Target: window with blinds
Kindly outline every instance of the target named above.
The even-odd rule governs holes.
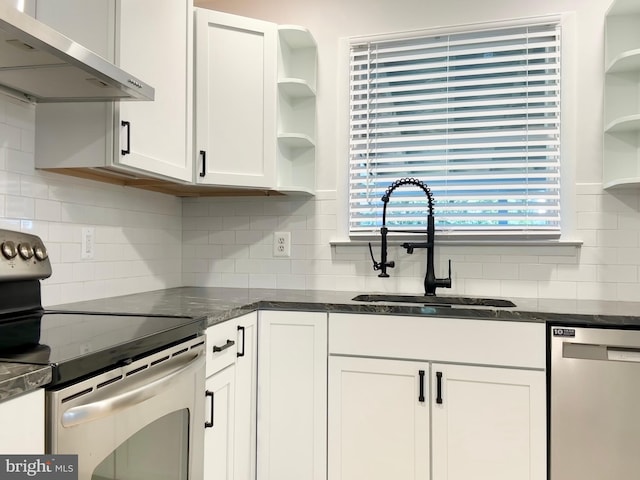
[[[429,186],[435,199],[436,229],[440,232],[468,235],[560,236],[560,23],[547,23],[407,38],[364,42],[352,41],[350,48],[350,103],[349,232],[353,235],[377,232],[381,224],[384,191],[396,180],[405,177],[417,178]],[[396,189],[387,207],[387,225],[391,227],[421,227],[426,225],[427,199],[421,190],[409,186]]]

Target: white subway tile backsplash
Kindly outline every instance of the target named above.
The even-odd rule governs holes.
[[[540,281],[538,284],[538,295],[543,298],[569,299],[573,299],[577,297],[577,282],[570,282],[554,281],[544,282]]]
[[[538,296],[538,282],[530,280],[503,280],[500,284],[500,295],[501,297],[534,298]]]
[[[601,283],[638,283],[638,265],[599,265],[597,268],[597,281]]]
[[[303,290],[307,287],[305,281],[306,279],[305,275],[281,274],[276,274],[276,289],[282,289]]]
[[[250,274],[249,277],[249,288],[258,288],[275,289],[277,285],[276,276],[275,274]]]
[[[578,212],[577,219],[578,228],[581,230],[585,229],[602,230],[608,229],[609,230],[613,230],[618,228],[618,216],[602,212]]]
[[[235,232],[223,232],[230,238],[229,233],[234,233],[235,244],[240,245],[268,244],[271,245],[273,241],[273,233],[274,229],[268,229],[264,230],[242,230]],[[223,242],[221,243],[234,243],[232,242]],[[214,244],[219,242],[210,242]],[[224,238],[219,239],[224,241]]]
[[[0,194],[13,195],[21,195],[21,178],[18,174],[6,171],[0,171]]]
[[[34,218],[40,220],[46,220],[55,222],[60,221],[61,217],[61,206],[60,202],[35,198],[35,211]]]
[[[597,235],[599,247],[638,247],[638,231],[632,230],[598,230]]]
[[[237,238],[245,234],[249,234],[250,232],[242,231],[237,232],[233,231],[213,231],[209,233],[208,243],[213,244],[217,244],[221,245],[228,244],[233,244],[237,243]],[[187,233],[188,231],[183,232]]]
[[[577,298],[581,300],[608,300],[615,297],[617,294],[617,285],[614,283],[586,282],[581,282],[577,284]]]
[[[5,209],[11,217],[19,219],[33,219],[35,211],[35,200],[31,198],[12,195],[7,195],[5,198]]]
[[[544,281],[555,280],[557,276],[555,265],[548,264],[528,263],[524,263],[520,265],[519,274],[519,280],[526,281]]]
[[[29,176],[23,176],[20,180],[20,195],[33,198],[47,199],[49,195],[49,188],[47,183],[41,179],[37,177]]]
[[[637,209],[633,211],[638,199],[633,195],[624,195],[622,199],[604,200],[608,195],[598,185],[577,185],[580,196],[576,237],[583,241],[583,246],[565,245],[507,246],[477,245],[456,246],[450,244],[439,246],[436,251],[436,275],[445,277],[448,259],[452,259],[454,288],[443,293],[466,295],[577,298],[579,287],[582,296],[593,285],[605,285],[598,298],[628,299],[636,280],[631,281],[640,263],[639,229],[636,223]],[[411,293],[422,293],[426,265],[425,252],[419,251],[410,256],[398,246],[389,247],[389,259],[396,261],[396,268],[389,269],[390,279],[380,279],[372,268],[367,244],[330,246],[330,242],[339,236],[337,221],[338,206],[334,192],[323,192],[315,198],[245,198],[239,203],[244,213],[262,211],[260,215],[252,213],[249,221],[246,217],[224,217],[224,232],[210,230],[210,241],[220,242],[223,248],[221,258],[228,260],[223,264],[210,263],[211,272],[269,275],[276,273],[276,288],[294,288]],[[292,232],[292,257],[284,262],[271,256],[273,230]],[[216,215],[231,211],[234,200],[227,199],[188,199],[184,204],[185,209],[200,203]],[[619,278],[603,265],[632,265],[621,273]],[[189,230],[197,230],[184,219],[184,238],[189,238]],[[193,274],[186,262],[183,266],[185,275]],[[284,273],[269,271],[283,266],[288,270]],[[615,280],[616,289],[609,287],[612,276]],[[379,245],[374,245],[374,254],[379,257]],[[190,258],[185,242],[184,259]],[[605,213],[602,208],[603,203],[611,213]],[[275,215],[277,222],[274,228],[272,219]],[[201,281],[212,282],[207,278]]]
[[[494,263],[484,263],[483,266],[483,278],[488,279],[510,280],[509,279],[515,280],[519,278],[519,266],[514,264]]]
[[[22,145],[22,137],[20,129],[16,126],[0,123],[0,146],[7,149],[20,149]],[[5,166],[6,169],[6,163]]]

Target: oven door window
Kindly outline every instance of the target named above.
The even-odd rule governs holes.
[[[119,446],[97,466],[92,475],[92,480],[114,480],[118,479],[137,480],[188,480],[188,444],[189,416],[187,408],[164,416],[145,427]]]

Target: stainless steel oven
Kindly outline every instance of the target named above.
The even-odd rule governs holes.
[[[49,426],[47,433],[47,452],[78,454],[79,478],[97,480],[115,479],[142,480],[193,480],[202,478],[203,456],[204,395],[194,394],[203,391],[205,372],[204,337],[198,337],[58,390],[49,390],[46,395]]]
[[[185,316],[117,312],[117,306],[112,313],[79,311],[46,310],[41,307],[40,281],[50,276],[52,271],[45,246],[37,236],[0,229],[0,361],[50,365],[52,372],[52,382],[46,386],[46,454],[78,454],[79,480],[199,480],[203,479],[205,360],[204,320]]]

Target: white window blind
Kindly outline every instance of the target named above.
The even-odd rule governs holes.
[[[378,232],[382,216],[382,196],[389,185],[399,178],[412,177],[421,180],[431,188],[435,201],[436,230],[455,234],[502,235],[560,235],[560,25],[548,23],[441,35],[352,43],[350,49],[350,157],[349,202],[350,234]],[[393,193],[387,209],[387,226],[420,227],[426,224],[427,205],[425,193],[414,187],[401,187]]]

